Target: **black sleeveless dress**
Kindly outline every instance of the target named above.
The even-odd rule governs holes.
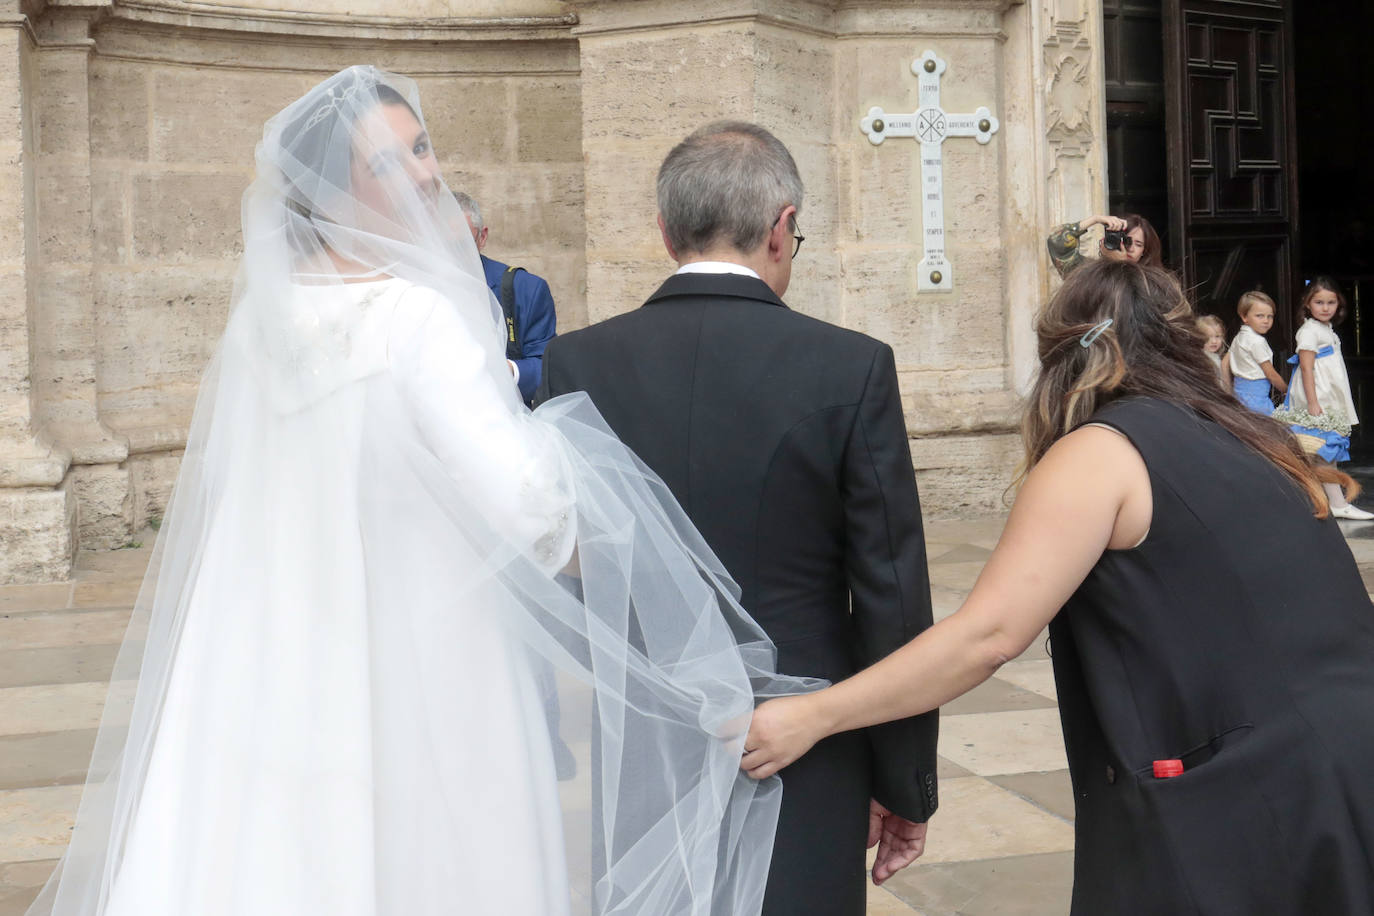
[[[1217,914],[1374,914],[1374,609],[1336,522],[1315,520],[1308,499],[1277,469],[1219,427],[1178,404],[1132,397],[1111,404],[1092,418],[1127,435],[1145,460],[1153,491],[1153,519],[1148,537],[1135,549],[1106,552],[1050,626],[1054,671],[1076,803],[1074,916]],[[1153,760],[1181,758],[1186,771],[1175,778],[1154,778]]]

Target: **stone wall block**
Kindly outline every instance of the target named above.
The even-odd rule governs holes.
[[[74,466],[68,474],[68,485],[79,501],[80,511],[78,516],[80,546],[84,549],[111,549],[128,545],[133,529],[133,503],[130,485],[130,473],[126,467],[106,464]]]
[[[1001,239],[1000,146],[1004,141],[995,135],[988,145],[983,146],[971,139],[959,138],[947,139],[943,145],[944,177],[944,218],[946,231],[952,242],[987,247],[1000,247]]]
[[[84,158],[89,155],[88,136],[89,124],[86,63],[87,51],[64,49],[43,51],[40,56],[41,80],[40,84],[41,102],[39,113],[39,151],[45,155],[67,156]]]
[[[132,514],[132,531],[141,531],[151,523],[160,523],[164,516],[178,473],[183,452],[178,450],[170,453],[158,453],[129,456],[128,466],[131,488]]]
[[[136,260],[171,261],[238,258],[241,253],[241,225],[240,202],[250,176],[241,172],[210,173],[169,171],[153,175],[139,175],[133,179],[133,247]]]
[[[564,250],[585,251],[583,227],[584,188],[581,166],[535,164],[495,168],[468,169],[455,162],[455,168],[444,170],[450,187],[470,194],[480,203],[489,233],[486,254],[499,260],[506,260],[502,252],[539,250],[549,252]]]
[[[919,146],[902,138],[892,138],[875,148],[865,140],[840,157],[848,189],[845,209],[841,211],[847,229],[840,238],[846,243],[867,244],[884,246],[903,245],[917,246],[921,244],[920,209],[914,205],[919,184]]]
[[[192,269],[171,267],[97,271],[96,288],[101,376],[99,414],[112,428],[187,426],[203,371],[222,333],[228,315],[234,262],[218,265],[197,265]]]
[[[845,253],[846,318],[851,326],[893,345],[899,367],[970,368],[1004,364],[1005,357],[1004,316],[1000,271],[997,252],[952,252],[955,269],[955,289],[949,293],[915,293],[915,271],[921,254],[905,249],[885,250],[872,249]]]
[[[761,27],[757,35],[754,57],[756,83],[753,119],[766,127],[791,147],[801,141],[829,145],[832,133],[833,99],[829,92],[812,91],[811,87],[824,87],[832,84],[835,62],[832,42],[822,37]]]
[[[21,268],[23,264],[26,230],[23,217],[25,212],[25,180],[22,151],[17,143],[0,143],[0,213],[5,213],[5,218],[0,220],[0,264],[9,267]],[[0,315],[9,312],[8,307],[0,305]]]
[[[658,212],[655,186],[657,171],[672,144],[666,141],[661,153],[655,156],[634,152],[618,152],[607,148],[589,152],[585,192],[588,210],[600,211],[601,219],[588,219],[586,225],[586,244],[589,251],[635,251],[645,254],[663,250],[661,235],[656,221]]]
[[[38,213],[38,234],[39,254],[45,263],[89,263],[91,247],[91,223],[89,163],[65,157],[49,157],[43,164],[35,184]]]
[[[418,80],[424,119],[437,155],[443,160],[462,163],[505,162],[511,158],[508,127],[512,115],[506,80],[447,77],[442,79],[426,78]]]
[[[599,258],[588,264],[588,290],[587,307],[589,323],[594,323],[637,309],[677,267],[664,252],[660,257],[613,257]]]
[[[149,67],[152,89],[152,158],[162,162],[230,165],[246,171],[252,167],[255,146],[262,138],[264,123],[320,80],[309,75],[235,70],[219,67],[203,69],[176,67]]]
[[[148,67],[144,64],[128,61],[107,59],[95,54],[90,60],[90,146],[92,158],[122,161],[146,161],[149,155]]]
[[[26,278],[22,270],[0,270],[0,449],[7,443],[26,440],[31,430],[29,421],[30,413],[31,370],[29,351],[30,338],[27,317],[27,301]]]
[[[97,264],[110,265],[129,263],[132,257],[132,247],[130,215],[132,184],[125,172],[107,160],[93,160],[91,178],[92,261]]]
[[[536,84],[516,85],[515,92],[516,157],[520,162],[572,162],[580,164],[582,160],[582,112],[579,80],[571,79],[564,81],[542,81]]]
[[[633,33],[627,37],[583,39],[583,74],[595,74],[596,79],[583,78],[584,152],[604,144],[618,146],[630,140],[671,140],[659,156],[660,161],[672,144],[701,125],[722,118],[751,118],[754,111],[754,59],[752,34],[738,26],[699,29],[695,31],[675,30],[654,34]],[[684,87],[699,87],[693,91],[683,91]]]
[[[928,518],[951,518],[1005,511],[1004,495],[1012,482],[1013,472],[1022,455],[1020,439],[1015,435],[945,436],[912,439],[910,443],[923,512]]]
[[[66,484],[56,488],[26,489],[0,489],[0,583],[15,584],[59,581],[69,577],[76,548],[77,499]]]

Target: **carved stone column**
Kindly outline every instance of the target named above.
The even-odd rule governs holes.
[[[33,266],[33,379],[36,418],[45,434],[73,455],[68,484],[78,498],[80,538],[83,547],[108,548],[123,545],[129,538],[132,519],[126,439],[114,435],[99,420],[97,406],[96,298],[94,294],[89,83],[89,61],[94,49],[90,26],[108,11],[110,0],[82,0],[50,7],[35,23],[39,41],[38,132],[36,199],[38,257]]]
[[[0,7],[0,92],[11,101],[0,110],[0,143],[6,168],[0,175],[0,583],[49,581],[67,576],[75,550],[76,499],[63,483],[72,456],[67,450],[54,445],[40,434],[32,372],[36,346],[34,299],[39,240],[36,216],[38,55],[31,17],[40,11],[41,3],[9,2]]]

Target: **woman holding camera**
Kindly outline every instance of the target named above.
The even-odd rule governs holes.
[[[1103,225],[1104,232],[1099,251],[1101,257],[1114,260],[1134,261],[1149,266],[1162,266],[1162,248],[1158,235],[1148,220],[1138,214],[1131,213],[1123,217],[1105,215],[1093,216],[1078,222],[1061,225],[1047,238],[1047,246],[1053,263],[1062,279],[1086,260],[1080,245],[1081,238],[1092,226]]]

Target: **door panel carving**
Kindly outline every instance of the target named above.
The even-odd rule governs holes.
[[[1294,262],[1297,203],[1292,87],[1288,75],[1290,14],[1281,0],[1165,0],[1164,11],[1169,137],[1169,191],[1172,235],[1182,241],[1182,269],[1201,309],[1219,314],[1235,327],[1234,303],[1241,291],[1262,288],[1279,303],[1279,314],[1269,340],[1276,351],[1291,351],[1295,285]]]

